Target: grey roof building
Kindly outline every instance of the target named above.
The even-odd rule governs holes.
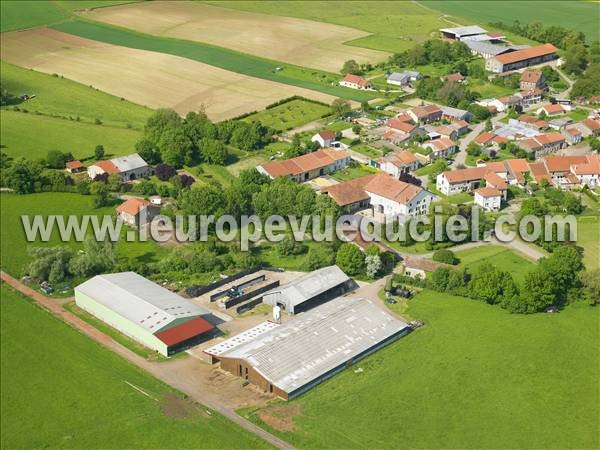
[[[147,346],[167,356],[207,331],[215,327],[202,317],[209,314],[208,310],[196,305],[174,293],[133,272],[124,272],[96,276],[74,288],[77,306],[85,310],[124,334]]]
[[[458,40],[464,39],[465,37],[484,34],[488,31],[476,25],[470,25],[472,26],[467,26],[451,28],[440,29],[440,31],[445,38],[453,39]]]
[[[447,118],[451,118],[453,119],[469,121],[473,115],[468,111],[456,108],[440,105],[439,107],[442,111],[442,116]]]
[[[262,302],[273,306],[278,305],[290,314],[298,313],[310,308],[318,304],[344,294],[355,287],[354,281],[347,276],[338,266],[333,265],[305,274],[286,284],[272,290],[264,294]]]
[[[402,85],[408,85],[412,81],[421,80],[423,77],[419,72],[415,71],[405,71],[400,73],[396,72],[390,74],[387,78],[387,83],[391,84]]]
[[[286,399],[291,399],[303,393],[342,370],[348,365],[357,361],[408,333],[411,329],[406,323],[394,317],[368,299],[339,297],[307,312],[280,326],[268,329],[258,335],[253,339],[239,339],[239,345],[223,343],[227,349],[219,353],[217,358],[221,363],[221,368],[244,378],[267,391]]]
[[[489,58],[497,56],[506,53],[508,53],[530,47],[526,45],[513,45],[509,46],[492,44],[488,42],[484,42],[472,39],[467,39],[463,41],[470,49],[473,54],[479,55],[485,58]]]

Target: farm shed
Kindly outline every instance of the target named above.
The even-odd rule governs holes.
[[[213,353],[213,360],[220,361],[221,368],[245,379],[262,389],[285,399],[295,398],[359,360],[410,332],[410,327],[367,299],[338,297],[281,325],[260,330],[252,339],[249,335],[236,341],[236,337],[222,343]]]
[[[332,265],[306,274],[282,286],[276,288],[264,294],[263,302],[273,306],[278,305],[290,314],[295,314],[301,312],[333,298],[342,295],[356,287],[354,281],[347,276],[338,266]]]
[[[215,327],[204,318],[209,312],[174,293],[133,272],[124,272],[96,276],[74,288],[77,306],[93,315],[132,339],[166,356],[189,347],[203,340],[207,333]]]

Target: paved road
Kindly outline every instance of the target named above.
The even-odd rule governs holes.
[[[73,299],[71,298],[56,300],[50,299],[37,292],[6,273],[3,270],[0,274],[3,281],[23,294],[31,298],[42,307],[94,340],[176,389],[183,392],[196,401],[218,412],[248,431],[256,435],[275,447],[285,450],[296,450],[293,446],[266,431],[244,418],[236,414],[233,408],[225,405],[218,397],[220,393],[206,390],[199,380],[200,376],[210,367],[191,357],[170,362],[154,362],[148,361],[124,347],[105,334],[63,308],[63,304]]]
[[[459,147],[459,153],[455,154],[454,162],[453,166],[455,167],[460,164],[465,165],[466,155],[467,157],[466,149],[469,144],[480,134],[484,131],[485,127],[485,121],[475,125],[470,133],[467,134],[461,141]],[[491,119],[493,127],[499,124],[501,120],[505,117],[505,113],[500,113]]]

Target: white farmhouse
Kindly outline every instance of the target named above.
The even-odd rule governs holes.
[[[336,138],[336,133],[331,130],[324,130],[314,135],[311,139],[311,142],[318,142],[321,148],[328,147],[332,145]]]
[[[485,186],[474,191],[474,203],[482,208],[486,211],[498,211],[500,208],[503,195],[500,191],[496,189],[491,187]]]

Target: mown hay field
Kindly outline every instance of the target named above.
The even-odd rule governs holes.
[[[290,101],[251,115],[242,120],[251,122],[258,121],[279,131],[289,130],[321,118],[326,115],[331,113],[331,108],[328,106],[300,99],[295,99]]]
[[[345,26],[335,25],[316,21],[234,10],[196,2],[145,2],[97,9],[85,13],[86,17],[96,20],[154,35],[204,42],[246,53],[302,66],[315,68],[332,72],[338,72],[346,60],[353,59],[360,63],[379,62],[387,59],[388,53],[352,46],[343,43],[369,36],[367,32]]]
[[[43,28],[4,34],[2,41],[2,58],[10,63],[51,74],[55,73],[136,103],[153,108],[170,107],[183,114],[204,108],[211,119],[217,121],[237,116],[247,112],[260,110],[277,100],[297,95],[329,103],[335,97],[297,87],[255,78],[228,71],[189,59],[162,53],[133,49],[82,38],[50,29]]]

